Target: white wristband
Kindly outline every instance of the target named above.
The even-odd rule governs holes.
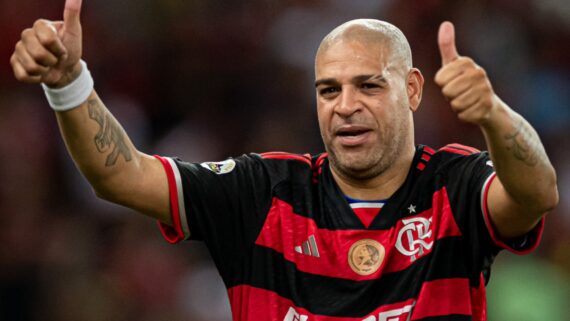
[[[72,82],[66,86],[61,88],[51,88],[42,83],[43,88],[49,104],[54,111],[66,111],[77,107],[87,100],[92,91],[94,86],[94,82],[85,62],[81,59],[80,63],[82,68],[79,76]]]

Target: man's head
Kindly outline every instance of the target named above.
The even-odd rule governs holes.
[[[412,112],[418,108],[421,98],[423,78],[419,70],[412,67],[412,59],[410,47],[403,33],[393,25],[379,20],[360,19],[347,22],[335,29],[322,40],[315,59],[315,67],[318,117],[322,137],[334,171],[342,176],[353,179],[371,179],[382,173],[398,162],[413,149],[413,131]]]

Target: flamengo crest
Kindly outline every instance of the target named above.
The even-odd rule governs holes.
[[[416,217],[414,218],[404,219],[401,221],[405,224],[398,233],[396,244],[396,249],[404,255],[409,256],[412,262],[416,260],[416,255],[423,255],[424,250],[431,250],[434,240],[429,241],[429,239],[432,235],[431,225],[432,219],[428,219],[421,217]]]

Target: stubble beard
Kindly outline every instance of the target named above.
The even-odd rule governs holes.
[[[384,139],[379,144],[382,146],[374,146],[369,152],[363,152],[361,158],[355,160],[356,155],[346,156],[341,152],[337,151],[335,147],[331,145],[326,148],[328,153],[329,160],[332,168],[336,173],[347,179],[358,181],[364,181],[373,179],[381,175],[389,169],[396,161],[399,153],[404,150],[404,143],[401,135],[394,135],[388,144]]]
[[[413,140],[408,142],[410,133],[413,138],[413,132],[409,133],[410,125],[403,118],[393,123],[398,125],[387,128],[381,132],[378,142],[367,151],[351,155],[338,150],[331,142],[326,147],[330,164],[333,170],[344,178],[352,181],[361,182],[369,181],[382,175],[393,167],[398,162],[400,157],[405,153],[411,142],[413,148]]]

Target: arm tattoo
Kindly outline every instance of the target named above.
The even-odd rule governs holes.
[[[107,157],[105,166],[114,166],[121,154],[128,163],[132,158],[131,151],[125,140],[125,135],[121,128],[108,112],[104,110],[96,98],[88,101],[88,109],[89,117],[98,123],[99,127],[99,131],[94,137],[94,142],[97,149],[100,153],[105,153],[111,149],[111,153]]]
[[[544,149],[537,134],[532,129],[522,118],[516,126],[513,132],[504,136],[504,137],[507,142],[507,150],[511,151],[514,157],[531,167],[535,167],[539,162],[544,161],[546,157]]]

